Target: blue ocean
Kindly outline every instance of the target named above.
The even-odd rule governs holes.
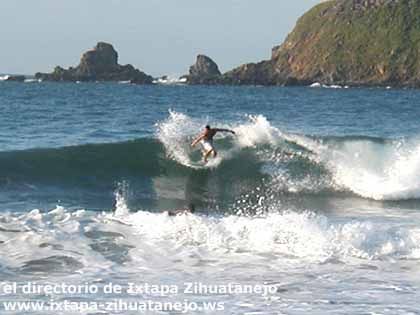
[[[37,301],[49,306],[67,301],[101,303],[96,309],[50,309],[56,314],[140,314],[133,304],[143,301],[180,302],[187,306],[181,310],[166,308],[144,311],[151,314],[417,314],[420,295],[420,90],[357,88],[175,86],[143,86],[113,83],[24,83],[0,82],[0,283],[5,284],[95,285],[102,288],[111,283],[121,285],[123,292],[41,291],[0,293],[0,302]],[[189,145],[206,124],[219,128],[233,129],[237,136],[221,133],[216,136],[214,144],[220,154],[205,165],[200,162],[201,151]],[[132,294],[125,289],[134,283],[139,285],[172,286],[179,292],[143,291]],[[229,284],[239,287],[269,286],[269,292],[223,290]],[[194,203],[196,212],[169,216],[167,211],[182,209]],[[15,314],[45,314],[49,311],[32,309],[11,312]],[[191,292],[182,289],[190,283],[202,288]],[[122,303],[119,307],[106,308],[104,304],[112,301]],[[216,303],[217,309],[207,309],[206,303]]]

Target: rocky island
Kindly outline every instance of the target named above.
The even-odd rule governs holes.
[[[0,77],[0,81],[4,81],[19,82],[24,82],[26,79],[27,78],[23,75],[5,75]]]
[[[57,66],[52,73],[36,73],[36,79],[51,81],[125,81],[140,84],[150,84],[154,82],[160,84],[185,83],[193,85],[199,84],[210,85],[216,84],[237,85],[309,85],[317,82],[322,85],[377,86],[420,87],[420,0],[331,0],[323,1],[311,9],[298,20],[295,27],[282,44],[273,48],[270,59],[242,65],[222,75],[217,65],[209,56],[198,55],[195,64],[190,67],[189,73],[178,80],[170,80],[163,78],[155,79],[130,65],[119,65],[117,53],[111,44],[99,42],[94,49],[84,53],[78,66],[67,69]]]
[[[310,10],[299,19],[294,29],[288,36],[283,44],[272,49],[271,59],[256,63],[245,64],[224,74],[221,82],[229,84],[278,85],[306,85],[316,82],[324,84],[334,84],[358,86],[397,86],[420,87],[420,1],[416,0],[332,0],[322,2]]]
[[[188,75],[184,76],[187,80],[187,83],[192,84],[215,84],[220,83],[222,75],[216,63],[209,57],[205,55],[198,55],[197,58],[196,63],[190,67]]]
[[[118,65],[118,54],[110,43],[99,42],[93,49],[84,53],[81,58],[80,64],[76,67],[71,67],[67,69],[57,66],[52,73],[36,73],[34,78],[46,81],[128,81],[137,84],[150,84],[153,82],[153,78],[129,64],[127,65]]]

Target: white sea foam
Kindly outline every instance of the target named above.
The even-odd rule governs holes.
[[[157,125],[157,137],[163,144],[169,157],[186,166],[194,166],[190,156],[192,150],[190,145],[198,131],[202,130],[204,124],[193,120],[184,114],[171,111],[170,110],[168,119],[158,124]]]
[[[416,198],[420,198],[420,143],[397,143],[392,144],[389,148],[384,148],[373,145],[370,143],[357,143],[343,148],[343,155],[335,160],[335,172],[337,182],[347,187],[356,193],[362,196],[379,200],[395,200]]]
[[[142,211],[130,212],[121,195],[117,201],[115,213],[98,213],[81,210],[72,212],[60,207],[45,213],[35,210],[22,215],[2,214],[0,236],[4,243],[0,245],[1,251],[9,253],[0,257],[0,262],[3,266],[18,267],[32,259],[42,259],[59,253],[71,257],[80,262],[86,270],[94,268],[98,270],[109,267],[114,261],[105,255],[99,255],[95,248],[90,246],[95,239],[89,233],[101,231],[97,236],[115,245],[115,250],[119,251],[118,244],[130,247],[128,261],[144,260],[143,253],[149,249],[154,248],[148,255],[150,267],[160,259],[162,252],[187,257],[192,250],[199,250],[204,259],[235,258],[236,253],[248,253],[254,255],[267,254],[286,263],[305,264],[309,262],[320,263],[333,259],[350,262],[354,259],[373,260],[388,258],[399,259],[420,259],[420,229],[407,220],[401,219],[399,226],[395,226],[393,220],[355,220],[335,221],[324,216],[307,211],[300,213],[288,211],[255,217],[237,216],[211,216],[188,214],[174,217],[170,217],[164,213],[153,213]]]
[[[344,140],[340,143],[332,144],[321,143],[303,136],[293,136],[294,141],[316,153],[316,159],[330,170],[336,184],[349,190],[363,197],[378,200],[400,200],[416,198],[420,198],[420,182],[418,179],[420,176],[420,144],[418,140],[400,141],[394,141],[377,143],[369,139],[351,140]]]
[[[249,116],[249,122],[240,125],[235,129],[238,134],[238,142],[241,147],[254,147],[261,144],[272,144],[274,145],[280,141],[281,141],[281,132],[277,129],[271,126],[268,120],[262,115],[258,115],[256,116]]]
[[[153,83],[157,84],[166,85],[175,85],[184,84],[187,82],[187,78],[183,77],[184,78],[165,77],[167,78],[158,78],[153,81]]]
[[[344,88],[347,89],[350,87],[348,86],[343,86],[335,84],[328,85],[326,84],[322,84],[318,82],[314,82],[316,83],[312,83],[309,87],[313,88],[317,88],[334,89],[340,89]]]
[[[318,82],[314,82],[316,83],[313,83],[309,86],[312,88],[318,88],[322,87],[322,84]]]
[[[33,277],[39,282],[42,275],[48,276],[48,283],[84,284],[126,283],[174,284],[182,287],[186,281],[198,281],[204,284],[225,284],[231,282],[256,285],[268,283],[278,286],[279,292],[269,297],[253,295],[211,296],[212,300],[225,302],[226,310],[232,313],[267,309],[267,299],[271,300],[268,309],[279,313],[292,309],[301,310],[295,314],[303,314],[309,311],[322,314],[338,304],[348,313],[356,313],[358,302],[367,294],[370,299],[378,294],[383,308],[398,301],[408,307],[415,307],[418,299],[415,287],[418,282],[412,275],[420,258],[420,230],[418,226],[419,217],[407,217],[405,213],[391,217],[369,217],[354,219],[350,217],[334,218],[308,211],[300,212],[284,211],[254,217],[189,214],[171,217],[164,213],[155,213],[144,211],[131,211],[124,200],[124,190],[117,193],[116,208],[114,212],[69,211],[61,206],[48,212],[34,210],[27,213],[0,213],[0,250],[5,254],[0,257],[2,269],[12,281],[27,281]],[[181,292],[172,298],[177,300],[186,298],[192,301],[201,301],[204,295],[185,295]],[[111,296],[98,294],[84,297],[91,300],[109,300]],[[372,306],[364,305],[364,309],[375,310],[381,306],[376,303]],[[334,303],[322,303],[318,301],[332,299]],[[132,297],[121,294],[117,298],[128,299]],[[254,302],[242,308],[249,299]],[[331,292],[332,287],[342,295]],[[1,296],[0,301],[11,297]]]
[[[214,125],[207,120],[193,119],[184,114],[170,111],[167,119],[157,125],[157,134],[158,138],[164,145],[169,156],[181,164],[192,167],[201,168],[198,163],[191,160],[192,150],[190,144],[196,135],[202,131],[204,125],[209,124]],[[263,115],[248,117],[249,122],[232,126],[224,124],[217,124],[217,127],[233,129],[236,133],[236,137],[232,137],[233,141],[233,145],[230,149],[219,152],[218,157],[210,160],[206,167],[216,167],[224,160],[230,159],[241,149],[247,147],[253,147],[260,144],[269,143],[273,144],[281,139],[279,135],[281,134],[275,127],[274,129]],[[216,138],[223,138],[227,136],[225,133],[219,133]]]
[[[208,167],[216,167],[223,161],[233,157],[244,148],[256,148],[255,154],[265,163],[262,170],[273,177],[279,188],[295,192],[311,190],[315,191],[326,188],[351,191],[363,197],[379,200],[398,200],[416,198],[420,198],[420,142],[416,140],[387,141],[378,142],[368,138],[364,139],[340,138],[335,141],[325,141],[304,136],[286,133],[271,125],[269,121],[261,115],[247,117],[249,121],[232,126],[221,126],[233,128],[237,134],[230,148],[223,151]],[[209,121],[193,119],[184,114],[171,112],[169,118],[158,125],[158,137],[165,147],[170,157],[184,165],[201,168],[191,160],[192,149],[190,147],[190,142],[196,134]],[[326,176],[319,178],[308,176],[297,180],[290,177],[280,165],[287,158],[297,157],[304,158],[327,169],[331,176]],[[283,145],[285,140],[294,143],[309,151],[305,153],[294,151],[285,156],[283,151],[277,152],[276,149]],[[272,149],[260,151],[256,147],[266,144],[270,145]]]
[[[29,78],[28,78],[23,81],[26,83],[38,83],[42,82],[41,79]]]

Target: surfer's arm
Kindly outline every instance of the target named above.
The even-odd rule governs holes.
[[[233,134],[237,134],[232,130],[228,129],[224,129],[218,128],[214,130],[218,131],[216,132],[228,132]]]
[[[199,142],[205,138],[205,135],[203,134],[199,136],[192,142],[191,146],[193,147]]]

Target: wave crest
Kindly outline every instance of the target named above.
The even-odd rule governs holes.
[[[246,121],[233,124],[216,123],[208,120],[193,119],[185,114],[170,112],[169,117],[157,125],[157,139],[145,138],[118,143],[83,145],[70,147],[7,152],[0,152],[0,184],[4,186],[24,183],[30,185],[41,183],[71,183],[83,186],[99,187],[126,180],[147,191],[151,198],[194,198],[204,202],[218,203],[222,201],[235,202],[246,200],[256,205],[261,205],[263,200],[280,201],[284,194],[335,194],[345,192],[376,200],[400,200],[420,198],[420,142],[415,139],[393,140],[360,136],[332,137],[317,137],[286,133],[275,127],[263,116],[249,116]],[[207,123],[236,130],[237,137],[224,134],[217,135],[215,143],[220,155],[207,166],[200,164],[201,152],[190,147],[193,138]]]

